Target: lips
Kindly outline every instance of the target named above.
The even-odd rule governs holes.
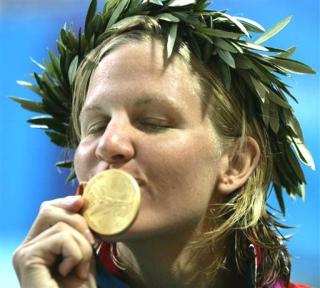
[[[104,169],[100,171],[95,172],[97,173],[92,174],[89,176],[89,180],[93,177],[100,172],[104,171],[105,170],[113,169],[117,169],[125,172],[132,176],[136,181],[140,187],[145,185],[146,183],[146,181],[142,179],[143,178],[137,175],[137,174],[132,172],[129,170],[118,168],[113,168],[109,167],[111,168]]]

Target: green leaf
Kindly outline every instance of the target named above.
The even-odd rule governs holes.
[[[167,55],[168,59],[170,58],[175,44],[177,34],[177,30],[178,28],[177,24],[172,24],[170,28],[169,35],[168,33],[167,46]]]
[[[217,60],[220,62],[218,65],[222,81],[225,87],[228,91],[231,89],[231,75],[229,66],[226,64],[220,59]]]
[[[269,57],[271,58],[270,61],[275,64],[292,72],[297,73],[310,74],[314,74],[316,73],[312,68],[305,64],[301,62],[294,60],[286,58],[273,57]]]
[[[279,130],[280,126],[279,116],[278,113],[277,106],[274,104],[271,105],[271,102],[269,107],[270,115],[270,126],[274,133],[277,134]]]
[[[266,41],[271,38],[277,34],[288,25],[292,18],[292,16],[290,16],[286,18],[267,31],[259,38],[255,41],[256,44],[260,44]]]
[[[91,26],[92,20],[96,12],[97,6],[97,0],[92,0],[89,7],[86,18],[85,23],[85,34],[87,38],[91,38],[92,28]]]
[[[190,31],[189,32],[190,42],[191,46],[190,44],[191,51],[199,58],[197,59],[203,59],[202,52],[200,48],[198,43],[199,43],[194,35],[195,34]]]
[[[290,58],[295,51],[296,51],[296,47],[294,46],[292,47],[291,47],[284,52],[279,53],[277,56],[277,57],[282,58]]]
[[[76,179],[76,175],[74,170],[72,168],[66,180],[67,183],[71,182],[72,180]]]
[[[33,125],[32,127],[34,127],[34,125],[36,125],[35,128],[48,129],[53,130],[60,133],[66,133],[67,129],[68,129],[68,125],[59,119],[59,120],[52,117],[53,116],[40,115],[42,116],[37,116],[30,119],[27,122]]]
[[[42,70],[45,70],[45,67],[41,64],[31,57],[30,58],[31,62],[35,64],[37,66]]]
[[[25,87],[29,89],[35,93],[42,97],[44,95],[42,95],[43,93],[39,86],[34,85],[31,83],[24,81],[17,81],[17,84]]]
[[[235,25],[243,32],[245,36],[250,37],[250,36],[247,30],[241,22],[236,18],[227,14],[223,13],[218,12],[220,13],[219,14],[227,18],[228,19]]]
[[[78,56],[76,56],[72,61],[69,67],[68,71],[68,75],[69,83],[72,85],[74,82],[76,75],[78,64]]]
[[[49,137],[52,142],[57,145],[63,147],[67,147],[69,143],[68,144],[68,140],[65,134],[60,133],[53,131],[45,131],[45,132]]]
[[[313,170],[315,170],[315,164],[313,158],[311,154],[305,145],[299,138],[293,137],[292,139],[293,147],[300,160],[306,165],[310,167]]]
[[[234,17],[234,18],[243,23],[244,23],[250,27],[246,27],[249,28],[251,28],[253,31],[258,32],[265,32],[265,30],[263,26],[262,26],[258,23],[250,19],[241,17]]]
[[[228,65],[233,68],[237,67],[235,65],[235,63],[234,58],[232,56],[230,52],[224,50],[218,49],[217,50],[218,54],[223,61]]]
[[[213,53],[214,47],[211,43],[207,42],[202,46],[204,46],[203,49],[203,58],[199,58],[202,59],[203,59],[204,63],[208,63]]]
[[[195,27],[206,27],[206,25],[202,22],[201,22],[197,16],[191,15],[187,13],[183,12],[179,12],[173,11],[172,14],[173,15],[180,19],[182,21]]]
[[[251,76],[250,77],[252,82],[255,88],[258,95],[262,102],[263,103],[265,102],[266,94],[269,93],[269,89],[267,89],[263,83]]]
[[[283,215],[285,215],[285,206],[283,198],[281,186],[276,184],[274,184],[274,188],[277,200],[278,200],[279,206]]]
[[[277,104],[282,107],[287,109],[291,109],[291,107],[289,103],[278,94],[272,91],[268,91],[270,92],[267,95],[269,100],[272,101],[272,102]]]
[[[306,188],[305,190],[306,187],[304,183],[302,183],[302,184],[298,186],[298,193],[299,195],[302,199],[303,202],[305,200],[305,196],[306,192],[305,193]]]
[[[265,47],[254,43],[248,42],[243,42],[245,41],[241,42],[239,40],[238,44],[244,47],[251,49],[262,51],[268,52],[269,50]]]
[[[201,38],[207,42],[211,43],[212,45],[213,41],[210,37],[203,33],[199,32],[195,30],[194,32],[193,30],[193,34],[196,35]]]
[[[113,12],[108,22],[107,27],[108,28],[114,24],[118,19],[120,15],[124,10],[127,6],[129,2],[129,0],[121,0],[116,7],[116,8]]]
[[[218,29],[214,29],[203,27],[199,27],[199,31],[205,34],[216,37],[226,38],[239,39],[239,38],[244,35],[241,33],[230,32],[223,30]]]
[[[232,53],[238,53],[238,52],[242,53],[244,51],[240,48],[242,47],[235,47],[232,42],[228,42],[228,40],[221,39],[217,38],[215,38],[214,42],[213,42],[215,46],[216,46],[224,50],[228,51]]]
[[[291,129],[295,135],[292,137],[299,138],[302,142],[304,141],[303,137],[303,133],[300,125],[298,121],[294,115],[291,111],[284,111],[285,115],[285,119],[287,120],[287,124]]]
[[[163,14],[159,14],[156,18],[157,19],[164,20],[164,21],[177,23],[181,20],[170,13],[161,13]]]
[[[51,62],[54,72],[57,78],[61,78],[60,62],[59,61],[58,57],[57,57],[49,50],[48,52]]]
[[[18,103],[25,109],[33,112],[42,113],[46,113],[46,112],[43,108],[43,106],[41,102],[37,102],[26,99],[20,98],[21,97],[10,96],[9,98]]]
[[[155,4],[156,5],[163,6],[163,3],[159,0],[149,0],[149,3]]]
[[[286,160],[287,164],[290,165],[291,168],[296,175],[294,175],[298,177],[292,177],[291,175],[291,178],[295,179],[295,186],[300,183],[304,183],[305,182],[305,178],[302,170],[297,158],[296,159],[294,152],[292,151],[292,147],[294,150],[294,145],[290,145],[292,146],[286,146],[285,154],[287,159]],[[283,171],[289,171],[289,169],[287,169]],[[295,190],[294,192],[296,192]]]
[[[247,69],[252,69],[254,65],[252,62],[247,56],[243,55],[237,55],[237,57],[235,57],[236,65],[236,67],[243,69],[249,70]]]
[[[269,119],[270,121],[269,112],[269,102],[267,98],[264,103],[261,103],[262,116],[263,120],[264,123],[267,128],[269,125]]]
[[[55,164],[56,167],[63,168],[72,168],[73,166],[73,160],[63,160],[65,161],[60,161]]]
[[[184,6],[191,5],[196,3],[196,0],[173,0],[168,2],[167,6],[172,7],[179,7]]]

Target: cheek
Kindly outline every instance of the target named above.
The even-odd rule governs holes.
[[[94,150],[95,152],[93,144],[89,145],[80,143],[77,149],[76,150],[74,158],[74,167],[76,175],[79,181],[88,181],[90,178],[93,172],[92,171],[96,164],[97,159],[96,161]]]
[[[150,152],[143,155],[145,165],[144,169],[155,190],[158,200],[159,197],[169,205],[175,205],[178,198],[184,201],[193,201],[200,202],[204,205],[208,202],[211,197],[212,192],[215,185],[217,160],[217,156],[215,152],[214,143],[208,139],[207,135],[203,136],[197,133],[186,136],[182,135],[178,135],[171,140],[163,142],[159,141],[156,145],[152,145],[144,148]]]

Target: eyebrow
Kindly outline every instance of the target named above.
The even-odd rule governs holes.
[[[177,104],[172,101],[168,100],[168,98],[164,99],[162,95],[160,94],[154,94],[151,96],[145,96],[139,97],[139,98],[132,101],[129,101],[129,105],[133,107],[138,107],[152,105],[152,104],[167,105],[173,109],[177,109]],[[85,118],[86,114],[89,113],[103,113],[103,109],[99,106],[94,104],[89,106],[84,106],[80,113],[79,118],[80,120],[84,118]]]
[[[164,98],[160,96],[162,95],[153,94],[152,96],[144,96],[139,98],[134,101],[133,106],[135,107],[139,106],[143,106],[152,104],[156,103],[157,104],[162,104],[171,106],[175,109],[176,105],[173,101],[168,100],[168,98]]]
[[[80,121],[84,119],[87,113],[102,113],[103,111],[101,107],[99,106],[94,105],[90,106],[87,106],[85,107],[80,111],[79,118]]]

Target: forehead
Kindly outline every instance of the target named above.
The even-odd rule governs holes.
[[[115,49],[103,58],[92,75],[89,86],[85,105],[90,105],[100,99],[102,95],[110,102],[116,103],[125,100],[128,102],[137,102],[137,97],[141,97],[143,99],[138,101],[148,101],[148,97],[156,97],[158,100],[162,98],[172,101],[179,101],[182,105],[187,104],[190,108],[200,103],[200,88],[196,77],[191,73],[187,63],[179,57],[175,57],[169,61],[166,60],[163,52],[164,50],[162,43],[158,40],[151,40],[138,43],[132,43],[123,45]]]

